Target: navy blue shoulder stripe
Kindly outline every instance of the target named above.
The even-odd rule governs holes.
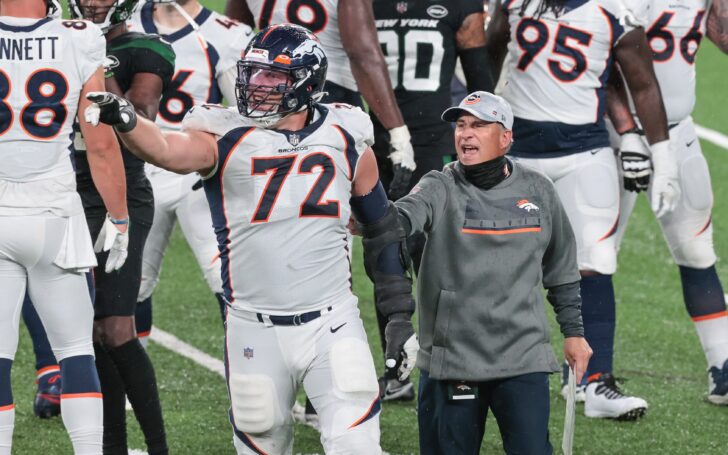
[[[37,22],[29,25],[23,26],[18,26],[7,24],[0,22],[0,30],[15,32],[29,32],[33,31],[52,20],[54,19],[50,17],[45,18],[41,19]]]
[[[353,180],[356,166],[359,156],[356,150],[355,140],[350,133],[338,124],[332,125],[339,131],[343,138],[345,143],[345,154],[347,161],[349,169],[349,180]]]

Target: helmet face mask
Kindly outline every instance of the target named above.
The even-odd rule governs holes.
[[[236,83],[236,94],[239,113],[263,127],[271,127],[287,115],[304,110],[318,101],[324,94],[323,89],[325,81],[327,65],[327,58],[317,38],[305,28],[289,24],[267,27],[252,39],[238,65],[238,77]]]
[[[105,34],[112,28],[124,23],[130,18],[139,0],[68,0],[68,5],[71,16],[75,19],[85,19],[94,23],[100,27]]]

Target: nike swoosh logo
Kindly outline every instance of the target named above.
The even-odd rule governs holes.
[[[347,324],[346,322],[335,328],[331,327],[330,330],[331,333],[335,333],[336,332],[340,329],[345,325]]]
[[[686,146],[689,147],[695,142],[695,139],[691,141],[686,143]]]

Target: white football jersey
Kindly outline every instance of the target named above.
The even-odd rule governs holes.
[[[254,127],[233,108],[203,106],[194,108],[185,119],[185,129],[201,129],[218,135],[218,165],[215,173],[205,177],[204,183],[221,254],[223,287],[233,306],[244,310],[273,314],[294,314],[323,308],[353,297],[347,237],[347,225],[351,212],[350,203],[352,181],[358,158],[373,142],[373,128],[368,115],[358,108],[345,105],[319,105],[313,122],[298,132],[278,131]]]
[[[606,107],[605,88],[612,60],[612,50],[621,37],[632,30],[638,25],[633,15],[620,0],[572,0],[567,3],[566,9],[557,20],[551,10],[539,17],[533,17],[540,1],[532,1],[522,17],[520,11],[524,0],[507,0],[502,3],[510,24],[511,37],[508,45],[509,67],[505,72],[509,75],[501,94],[510,102],[515,117],[533,121],[556,122],[572,125],[578,125],[597,122],[603,117]]]
[[[338,20],[338,0],[325,0],[306,2],[295,0],[247,0],[248,5],[255,18],[258,28],[262,29],[268,25],[284,23],[292,23],[303,26],[310,30],[318,37],[326,52],[328,63],[327,80],[353,91],[359,91],[351,70],[349,59],[341,43]]]
[[[0,210],[4,213],[34,213],[44,207],[62,215],[70,210],[75,211],[77,199],[73,166],[71,161],[73,126],[83,85],[103,65],[106,43],[101,30],[91,22],[61,20],[48,18],[38,19],[0,17],[0,162],[0,182],[8,186],[0,192]],[[22,191],[22,182],[36,182],[32,186],[38,190],[37,194],[29,194],[30,186]]]
[[[695,61],[699,45],[706,28],[708,0],[648,0],[646,33],[652,52],[655,71],[661,90],[669,123],[679,122],[691,114],[696,100],[696,82]]]
[[[190,25],[170,34],[162,34],[153,20],[154,3],[148,1],[138,8],[131,20],[131,28],[136,31],[162,35],[172,46],[176,54],[175,73],[172,82],[163,94],[156,123],[163,129],[180,130],[185,115],[193,106],[207,103],[216,104],[221,102],[223,97],[218,82],[218,78],[236,65],[253,34],[249,26],[240,23],[208,9],[204,7],[194,19],[200,28],[197,34]],[[227,103],[235,105],[235,98],[228,94]]]

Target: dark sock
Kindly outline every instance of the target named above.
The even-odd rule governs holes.
[[[163,419],[154,370],[153,366],[146,352],[137,338],[117,347],[106,349],[113,360],[125,385],[125,390],[145,438],[149,455],[163,455],[168,453]]]
[[[580,283],[582,302],[582,315],[585,337],[593,351],[588,367],[586,377],[599,373],[612,373],[615,326],[615,298],[611,275],[583,276]]]
[[[139,337],[148,336],[151,331],[153,318],[152,309],[152,297],[149,297],[137,303],[135,315],[135,325],[137,334]]]
[[[105,455],[127,454],[127,444],[125,398],[124,384],[113,361],[104,347],[98,343],[94,343],[95,361],[101,387],[103,398],[104,431],[103,438],[103,450]]]
[[[13,404],[13,398],[10,378],[11,376],[11,371],[13,360],[5,358],[0,358],[0,407],[8,406]]]
[[[28,294],[26,293],[22,309],[22,314],[24,321],[32,340],[34,353],[36,358],[36,371],[49,367],[58,365],[50,345],[43,325],[40,318],[31,301]]]
[[[224,294],[220,293],[215,293],[216,298],[218,302],[220,312],[223,324],[225,324],[227,311],[227,303],[224,297]]]
[[[680,266],[679,267],[683,291],[684,301],[687,310],[692,319],[719,313],[726,311],[726,306],[724,292],[714,266],[704,269],[698,269]]]

